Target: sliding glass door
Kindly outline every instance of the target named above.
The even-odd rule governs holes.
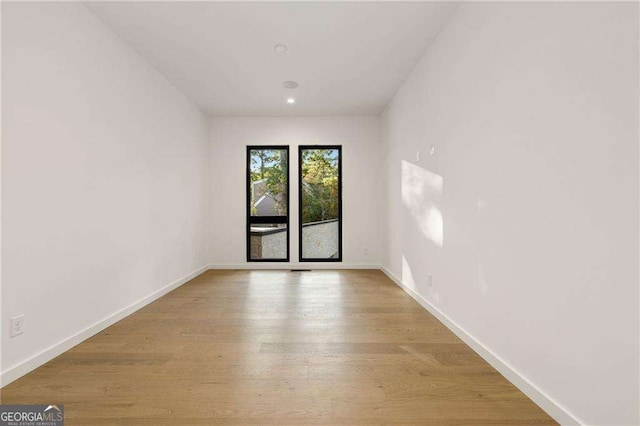
[[[339,262],[342,258],[342,216],[341,173],[342,169],[341,146],[299,146],[299,233],[300,261],[327,262]]]
[[[289,261],[289,146],[247,146],[247,226],[246,231],[247,241],[247,261]]]

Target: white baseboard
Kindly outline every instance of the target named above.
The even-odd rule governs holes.
[[[384,267],[379,268],[396,284],[400,287],[423,307],[433,315],[494,368],[539,406],[548,414],[558,422],[563,425],[580,425],[585,423],[580,421],[565,408],[560,404],[555,401],[532,383],[510,365],[490,350],[454,321],[441,311],[412,289],[407,286],[396,276]]]
[[[12,382],[89,338],[164,295],[206,271],[210,267],[204,266],[137,301],[115,313],[99,321],[77,333],[48,348],[26,360],[15,365],[0,374],[0,383],[2,387]]]
[[[296,269],[327,269],[331,270],[346,269],[371,269],[380,270],[380,264],[347,264],[340,262],[327,262],[305,263],[273,262],[247,262],[245,263],[221,264],[210,264],[208,269],[221,269],[258,270],[263,269],[274,270],[287,269],[285,270]]]

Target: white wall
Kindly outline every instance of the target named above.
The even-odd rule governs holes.
[[[2,83],[3,89],[2,224],[2,370],[4,374],[31,357],[206,265],[207,153],[208,120],[166,80],[106,28],[81,3],[2,3]],[[22,313],[26,314],[24,335],[9,339],[9,318]]]
[[[638,3],[510,3],[463,3],[396,95],[383,118],[388,154],[388,201],[385,267],[580,421],[590,424],[635,424],[639,423],[638,208]],[[428,272],[433,274],[434,286],[425,284]],[[432,142],[436,145],[435,156],[427,155]]]
[[[246,145],[290,145],[291,230],[291,264],[298,263],[297,172],[298,145],[312,144],[343,145],[343,264],[351,266],[370,265],[380,265],[380,238],[381,232],[379,220],[381,185],[379,149],[380,145],[379,117],[297,117],[275,118],[214,118],[211,122],[210,160],[212,179],[211,198],[215,206],[212,210],[210,230],[211,234],[210,246],[211,264],[218,266],[238,266],[246,264],[246,216]],[[251,263],[252,267],[279,266],[266,263]],[[327,264],[337,268],[341,264]],[[369,255],[363,254],[366,246]]]

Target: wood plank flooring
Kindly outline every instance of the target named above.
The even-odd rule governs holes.
[[[0,399],[3,404],[52,403],[65,404],[66,425],[204,425],[219,424],[246,425],[539,425],[556,424],[552,419],[379,271],[225,271],[209,271],[2,389]]]

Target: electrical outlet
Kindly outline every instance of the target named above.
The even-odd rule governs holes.
[[[364,256],[368,256],[369,252],[367,247],[364,247],[363,250],[363,254]]]
[[[11,318],[11,337],[14,337],[18,335],[23,334],[24,330],[24,314]]]
[[[416,162],[419,162],[420,160],[420,152],[418,149],[416,152]]]
[[[432,287],[433,285],[433,278],[431,273],[427,273],[426,282],[427,282],[427,286]]]

